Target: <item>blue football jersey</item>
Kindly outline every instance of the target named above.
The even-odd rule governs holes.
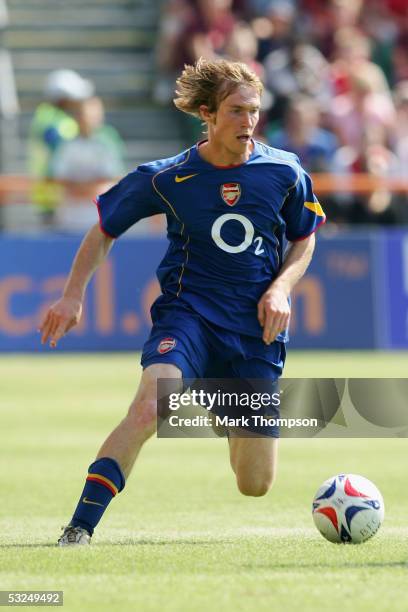
[[[199,154],[199,144],[174,157],[141,165],[108,191],[97,198],[102,231],[116,239],[140,219],[161,213],[166,213],[169,246],[156,273],[164,296],[183,299],[209,321],[230,330],[258,337],[262,337],[262,329],[257,318],[257,304],[262,295],[277,275],[282,265],[286,242],[300,240],[314,232],[326,219],[321,207],[313,193],[311,179],[301,167],[298,159],[294,154],[275,149],[256,141],[248,162],[235,166],[215,166],[205,161]],[[279,335],[277,340],[286,341],[286,332]]]

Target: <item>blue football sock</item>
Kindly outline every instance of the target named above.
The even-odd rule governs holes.
[[[70,524],[74,526],[79,526],[85,529],[92,535],[95,527],[99,522],[109,503],[125,486],[125,478],[119,464],[113,459],[106,457],[97,460],[90,465],[85,485],[76,509]]]

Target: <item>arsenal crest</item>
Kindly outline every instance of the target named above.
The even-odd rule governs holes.
[[[175,339],[170,337],[165,337],[167,338],[162,339],[159,344],[157,348],[157,352],[162,355],[165,354],[173,349],[176,345],[176,341]]]
[[[233,206],[239,201],[241,194],[241,189],[240,184],[236,183],[228,183],[221,185],[220,189],[221,195],[225,203],[229,206]]]

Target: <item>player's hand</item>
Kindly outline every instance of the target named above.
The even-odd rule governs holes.
[[[45,344],[49,339],[51,348],[55,348],[59,340],[73,327],[78,324],[82,313],[82,302],[77,299],[67,297],[63,297],[50,307],[44,317],[39,327],[39,331],[41,334],[41,343]]]
[[[279,288],[272,285],[263,295],[258,304],[258,319],[260,324],[263,328],[263,341],[268,345],[273,342],[279,333],[286,329],[289,323],[290,315],[290,308],[286,292]]]

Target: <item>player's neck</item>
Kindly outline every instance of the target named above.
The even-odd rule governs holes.
[[[253,150],[254,146],[253,141],[249,142],[244,152],[238,154],[230,151],[223,146],[213,141],[206,140],[198,145],[199,155],[207,162],[217,167],[241,165],[247,162]]]

